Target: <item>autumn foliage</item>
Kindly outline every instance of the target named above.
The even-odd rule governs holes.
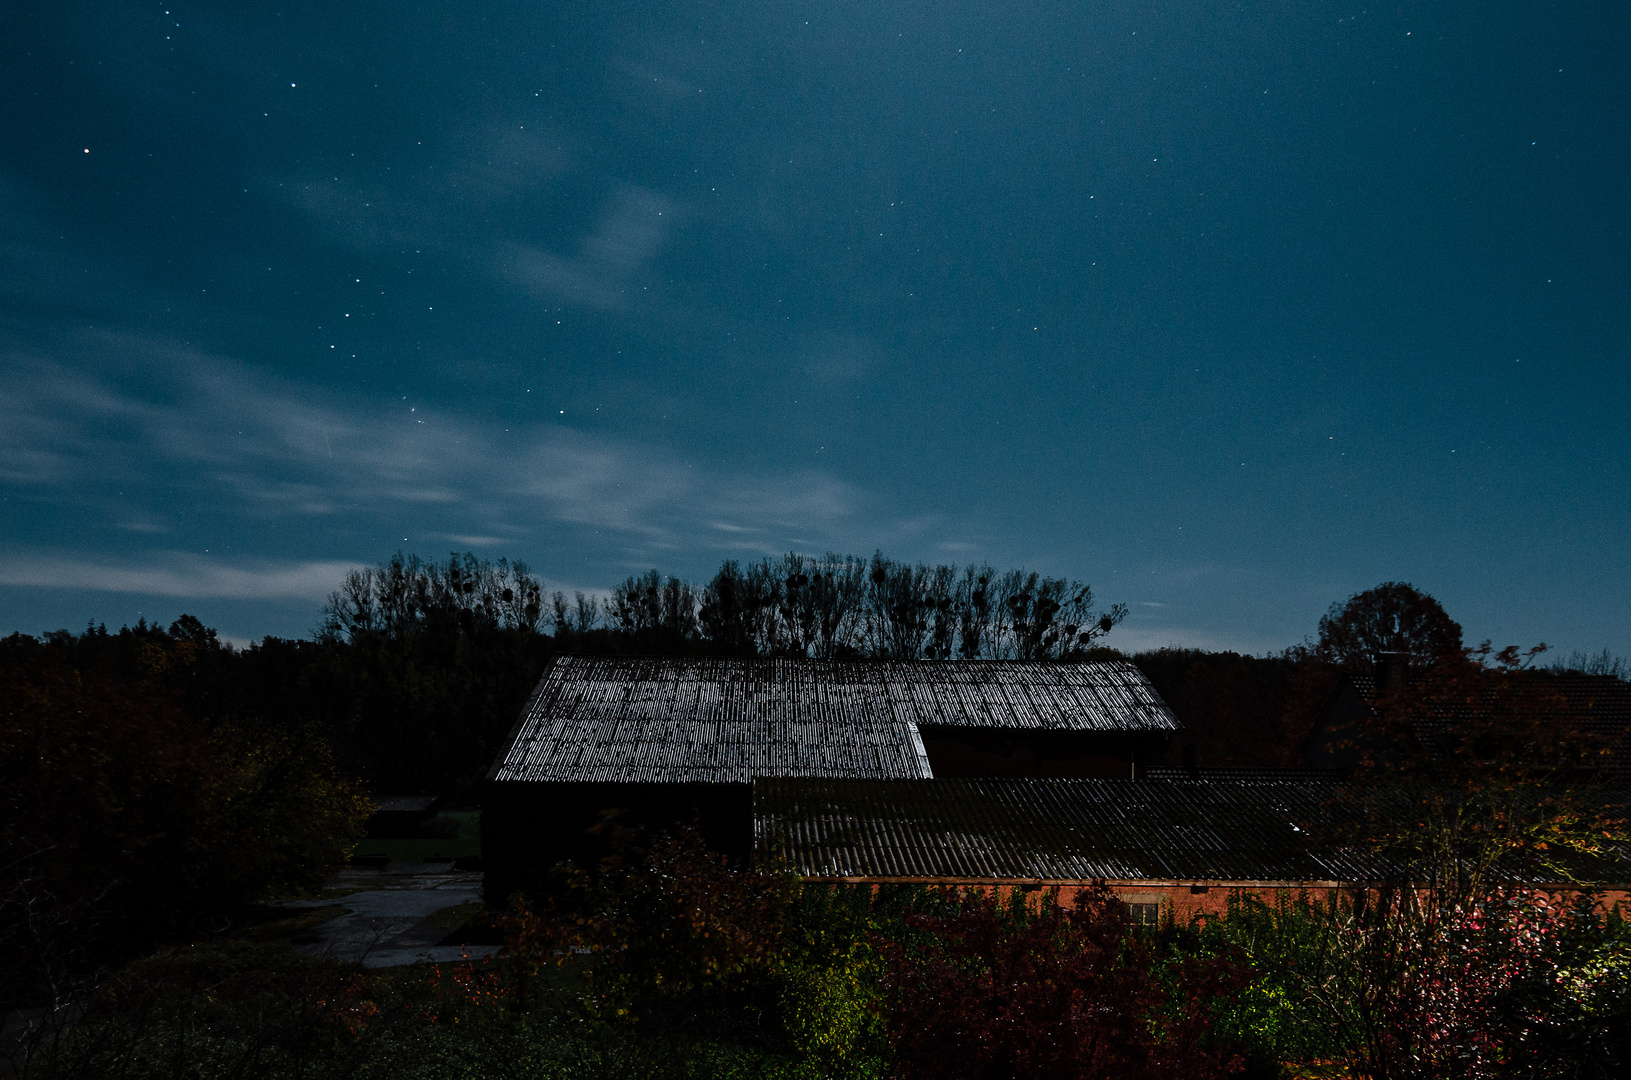
[[[758,974],[781,961],[783,930],[798,893],[797,881],[789,875],[734,868],[723,856],[706,848],[695,829],[680,829],[656,835],[645,847],[626,846],[595,871],[563,866],[559,891],[536,909],[521,896],[495,922],[506,933],[506,960],[522,989],[545,968],[576,963],[584,978],[582,1001],[592,1016],[651,1017],[677,1001],[691,1013],[707,1005],[720,1006]]]
[[[1216,1008],[1251,980],[1242,955],[1228,947],[1205,954],[1171,949],[1155,930],[1131,926],[1121,902],[1106,889],[1084,890],[1064,902],[1052,891],[1000,902],[984,892],[805,885],[787,874],[740,869],[703,847],[693,831],[662,835],[615,866],[567,872],[565,890],[538,908],[517,901],[500,920],[509,942],[501,965],[519,1006],[549,967],[570,973],[585,1019],[655,1031],[749,1031],[831,1075],[877,1075],[887,1061],[892,1075],[923,1080],[1025,1076],[1044,1078],[1222,1076],[1238,1070],[1240,1055],[1210,1034]],[[473,971],[460,977],[476,994],[481,978]]]
[[[1130,927],[1120,900],[1103,888],[1079,891],[1066,907],[1050,892],[1034,903],[1003,904],[983,893],[958,896],[948,915],[910,914],[904,922],[919,933],[881,944],[888,963],[889,1029],[902,1076],[917,1080],[988,1080],[1019,1076],[1066,1080],[1226,1076],[1241,1069],[1240,1057],[1208,1038],[1214,1008],[1250,981],[1249,969],[1231,956],[1193,956],[1161,962],[1146,932]]]

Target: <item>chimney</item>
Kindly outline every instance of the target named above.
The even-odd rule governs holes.
[[[1406,685],[1408,680],[1408,654],[1403,652],[1377,652],[1373,664],[1373,669],[1376,687],[1379,692],[1403,689]]]

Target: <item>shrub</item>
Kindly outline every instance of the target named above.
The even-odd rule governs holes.
[[[907,926],[929,932],[906,942],[880,942],[888,964],[889,1031],[902,1076],[919,1080],[1027,1077],[1047,1078],[1221,1076],[1240,1070],[1241,1060],[1208,1038],[1214,1003],[1237,992],[1249,979],[1245,966],[1226,956],[1175,958],[1160,972],[1149,938],[1128,926],[1121,901],[1102,887],[1078,892],[1070,906],[1060,906],[1054,893],[1033,904],[1018,896],[1005,906],[987,894],[964,894],[948,915],[910,914]]]

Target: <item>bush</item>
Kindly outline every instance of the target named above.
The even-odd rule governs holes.
[[[1103,887],[1078,892],[1069,907],[1058,905],[1056,893],[1044,894],[1034,905],[1017,893],[1006,906],[983,892],[960,896],[950,915],[910,914],[905,924],[929,933],[912,942],[882,942],[888,965],[889,1031],[901,1076],[918,1080],[1029,1077],[1049,1078],[1223,1076],[1240,1070],[1240,1057],[1209,1039],[1212,1010],[1248,982],[1248,970],[1229,956],[1157,958],[1149,936],[1128,926],[1123,903]]]
[[[1263,1059],[1286,1061],[1342,1060],[1356,1076],[1619,1076],[1631,1055],[1631,934],[1619,913],[1600,911],[1600,895],[1586,890],[1563,905],[1542,892],[1494,887],[1444,910],[1433,910],[1430,893],[1403,900],[1378,891],[1316,899],[1303,895],[1233,900],[1226,916],[1207,925],[1205,938],[1248,954],[1257,974],[1251,985],[1220,1012],[1215,1030]]]

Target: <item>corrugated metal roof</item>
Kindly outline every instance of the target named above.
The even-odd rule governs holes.
[[[1222,783],[1186,780],[1114,780],[970,779],[881,781],[766,778],[754,783],[755,834],[760,847],[780,853],[802,876],[817,878],[965,880],[1240,882],[1351,882],[1381,879],[1388,868],[1380,858],[1318,837],[1349,827],[1409,793],[1360,788],[1329,781]],[[1631,883],[1631,844],[1609,843],[1599,857],[1571,859],[1575,879]],[[1631,802],[1631,788],[1603,788],[1590,795],[1600,808],[1619,813]],[[1527,873],[1514,864],[1508,871],[1522,878]]]
[[[628,658],[561,656],[546,671],[505,751],[489,775],[493,780],[580,782],[747,782],[757,776],[920,778],[931,775],[917,730],[924,725],[1087,731],[1179,731],[1182,727],[1139,670],[1123,660],[1046,663],[995,661],[830,661],[801,659]]]
[[[760,843],[780,852],[804,877],[829,878],[1235,881],[1353,881],[1372,876],[1371,859],[1360,853],[1311,844],[1308,827],[1343,811],[1342,786],[1323,782],[1224,784],[1187,781],[973,779],[898,781],[763,779],[754,784],[755,829]]]

